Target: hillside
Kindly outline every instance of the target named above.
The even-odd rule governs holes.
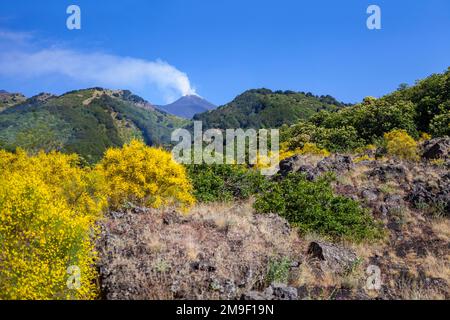
[[[23,102],[27,99],[24,95],[17,93],[10,93],[4,90],[0,90],[0,112],[6,109],[7,108]]]
[[[237,97],[231,102],[215,110],[200,114],[194,116],[194,120],[202,121],[205,128],[248,128],[279,127],[285,124],[293,124],[302,119],[307,119],[316,113],[321,110],[334,110],[345,106],[330,96],[315,96],[310,93],[306,93],[289,91],[273,91],[266,89],[254,89],[245,92]]]
[[[163,106],[158,106],[158,108],[171,114],[187,119],[192,119],[194,115],[212,110],[216,108],[216,106],[208,101],[196,95],[188,95],[182,97],[176,101],[170,104]]]
[[[416,113],[415,117],[415,121],[419,130],[425,132],[435,130],[445,131],[445,125],[447,128],[446,134],[450,136],[450,130],[448,129],[450,116],[450,67],[443,73],[434,74],[424,79],[417,81],[413,86],[401,85],[399,89],[394,92],[382,98],[390,103],[395,103],[399,101],[409,101],[414,104]],[[443,121],[445,116],[447,122]],[[436,127],[441,127],[440,129]]]
[[[41,94],[25,101],[0,113],[0,147],[9,150],[13,150],[17,147],[21,147],[31,151],[44,150],[59,150],[70,153],[74,152],[80,154],[89,162],[96,162],[108,147],[120,146],[134,138],[143,139],[148,145],[157,145],[169,142],[172,128],[184,125],[185,121],[179,118],[160,111],[144,100],[128,91],[114,91],[95,88],[70,92],[59,96],[54,96],[47,94]]]
[[[282,139],[287,141],[291,148],[296,148],[308,142],[314,143],[320,147],[333,151],[348,151],[370,144],[378,144],[385,134],[393,130],[400,129],[405,130],[408,134],[417,139],[425,133],[429,134],[434,137],[450,136],[450,67],[446,72],[439,74],[434,74],[422,80],[418,81],[411,87],[402,86],[396,91],[378,99],[371,97],[365,98],[363,102],[347,108],[342,109],[337,112],[322,112],[318,113],[306,121],[302,121],[282,131]]]

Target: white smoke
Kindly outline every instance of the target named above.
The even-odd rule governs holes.
[[[55,75],[65,77],[89,85],[111,88],[136,90],[143,91],[150,86],[155,86],[163,95],[167,102],[173,101],[176,96],[196,94],[187,75],[168,63],[161,60],[151,61],[96,52],[88,53],[64,49],[51,48],[30,52],[15,50],[0,52],[0,75],[8,77],[18,77],[38,80],[42,77]]]

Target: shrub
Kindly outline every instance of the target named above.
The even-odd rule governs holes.
[[[376,159],[372,157],[371,158],[368,154],[357,157],[353,159],[353,162],[357,164],[364,161],[373,161]]]
[[[258,196],[254,205],[256,210],[261,213],[277,213],[287,219],[293,227],[298,227],[301,233],[312,232],[335,239],[347,239],[357,241],[376,238],[380,235],[380,231],[373,219],[357,202],[345,197],[334,195],[330,184],[331,176],[326,176],[315,182],[308,181],[303,175],[297,174],[291,174],[279,182],[272,183],[263,193]]]
[[[432,136],[429,134],[424,132],[423,131],[420,135],[419,143],[420,141],[421,143],[432,139]]]
[[[416,141],[404,130],[394,130],[384,135],[387,153],[392,156],[407,160],[419,160],[418,149],[418,145]]]
[[[91,299],[97,296],[95,260],[96,255],[92,236],[96,233],[95,223],[100,216],[105,204],[105,198],[97,192],[95,173],[88,169],[81,169],[77,164],[79,158],[75,155],[64,155],[57,153],[44,154],[40,153],[30,158],[25,152],[18,150],[16,154],[0,151],[0,228],[0,299]],[[80,271],[79,286],[69,287],[70,275],[68,271],[69,266],[74,271]]]
[[[311,143],[321,149],[329,150],[335,152],[339,152],[348,151],[364,145],[364,141],[359,138],[355,128],[351,126],[346,126],[335,128],[326,128],[319,125],[321,124],[316,124],[305,122],[300,122],[300,123],[283,131],[281,137],[284,142],[288,145],[290,150],[293,150],[299,148],[303,148],[307,143]],[[328,114],[323,112],[319,114]]]
[[[260,191],[266,183],[265,177],[261,175],[259,170],[250,169],[243,165],[212,165],[203,164],[199,165],[191,165],[187,166],[190,179],[194,188],[194,194],[197,200],[201,202],[228,201],[244,199],[248,198],[252,195]]]
[[[271,259],[269,262],[268,266],[268,270],[266,278],[267,285],[270,285],[272,283],[280,283],[285,284],[288,282],[289,274],[291,267],[292,263],[290,259],[286,257],[283,258],[278,260]]]
[[[178,206],[185,210],[195,203],[195,199],[191,196],[192,186],[187,176],[185,168],[173,160],[171,154],[163,150],[149,147],[140,141],[135,140],[121,148],[112,148],[107,150],[104,157],[98,165],[97,169],[105,179],[105,192],[108,196],[109,202],[111,208],[119,208],[129,203],[133,203],[157,208],[163,205]]]
[[[294,154],[309,155],[315,155],[319,156],[326,157],[330,156],[330,151],[329,153],[326,149],[318,147],[316,144],[312,143],[305,143],[302,148],[297,149],[299,150],[293,151],[296,153]]]
[[[326,157],[330,156],[330,152],[325,149],[319,148],[316,144],[307,142],[309,143],[303,143],[303,147],[299,147],[295,149],[289,149],[289,145],[286,143],[284,143],[280,146],[279,157],[278,159],[280,162],[296,155],[313,155],[321,157]],[[272,154],[269,154],[269,156],[262,156],[258,155],[258,160],[255,168],[260,169],[264,168],[268,168],[272,165],[275,165],[271,161]],[[276,163],[277,166],[280,163]]]
[[[450,136],[450,112],[448,112],[436,116],[433,118],[430,125],[432,136],[435,137]]]

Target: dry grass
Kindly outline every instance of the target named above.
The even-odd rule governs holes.
[[[103,237],[99,247],[103,267],[102,284],[107,299],[228,299],[239,298],[241,294],[255,288],[264,288],[268,260],[287,257],[294,262],[303,256],[299,249],[297,233],[291,231],[284,220],[275,215],[254,215],[250,202],[230,206],[223,204],[200,205],[194,208],[188,217],[174,215],[171,211],[151,210],[126,213],[123,217],[110,219],[103,224]],[[174,217],[172,222],[167,219],[168,215]]]
[[[437,219],[432,219],[431,223],[431,227],[437,237],[447,242],[450,242],[450,221],[446,218],[435,218]]]

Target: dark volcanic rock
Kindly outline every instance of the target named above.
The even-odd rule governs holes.
[[[367,201],[368,202],[372,202],[378,200],[378,194],[377,190],[374,190],[366,189],[361,192],[361,197]]]
[[[448,137],[441,137],[443,138],[438,138],[427,141],[423,144],[423,153],[422,157],[425,159],[429,160],[440,159],[445,159],[449,157],[450,149],[450,138]]]
[[[298,288],[288,286],[284,284],[272,283],[267,289],[262,292],[255,291],[251,291],[242,295],[241,299],[244,300],[298,300]]]
[[[289,173],[293,173],[298,172],[298,171],[302,165],[301,158],[300,154],[295,156],[291,157],[281,161],[279,166],[280,168],[280,174],[286,177]]]
[[[330,269],[334,272],[342,274],[346,272],[351,269],[356,263],[358,258],[356,254],[352,251],[343,247],[338,246],[330,243],[316,241],[309,244],[308,254],[312,257],[317,259],[321,262],[321,266],[325,269]]]
[[[305,174],[306,178],[311,181],[315,180],[320,174],[327,172],[333,172],[339,174],[347,172],[353,168],[354,166],[352,159],[348,156],[338,155],[331,156],[326,158],[321,161],[315,166],[309,164],[305,164],[304,160],[301,155],[297,155],[286,159],[280,162],[280,169],[279,173],[283,176],[287,176],[289,173],[301,173]]]
[[[320,172],[326,172],[330,171],[332,172],[341,173],[346,171],[350,171],[354,166],[354,164],[350,156],[346,156],[337,154],[337,155],[330,157],[328,157],[324,159],[317,164],[317,167]]]
[[[450,184],[448,179],[446,179],[446,175],[442,177],[437,185],[432,185],[428,182],[423,181],[419,180],[414,181],[412,188],[407,197],[407,200],[411,202],[416,208],[426,205],[430,209],[435,211],[439,214],[443,214],[449,217],[450,211]]]
[[[404,165],[400,164],[381,164],[373,169],[373,170],[368,173],[369,177],[374,178],[378,178],[382,182],[387,182],[391,180],[394,180],[398,182],[404,182],[407,178],[407,169]]]

